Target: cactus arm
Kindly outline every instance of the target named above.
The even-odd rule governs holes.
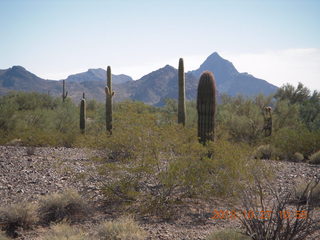
[[[108,86],[105,86],[105,92],[107,96],[108,96],[110,92]]]

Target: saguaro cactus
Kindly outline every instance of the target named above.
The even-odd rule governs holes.
[[[200,143],[204,144],[208,141],[214,141],[215,116],[216,110],[216,85],[214,76],[211,72],[205,71],[201,75],[198,86],[197,99],[198,124],[198,137]]]
[[[270,107],[265,107],[264,110],[264,128],[263,128],[265,135],[265,137],[271,136],[272,132],[272,108]]]
[[[114,92],[112,90],[112,79],[111,68],[109,65],[107,68],[107,86],[105,87],[106,97],[106,130],[109,131],[110,134],[112,134],[112,97],[114,96]]]
[[[80,127],[81,133],[85,133],[86,121],[86,106],[85,93],[83,93],[83,98],[81,99],[80,108]]]
[[[65,80],[63,80],[63,90],[62,97],[63,103],[67,97],[68,93],[69,92],[64,90],[66,90],[65,84]]]
[[[186,113],[185,94],[185,78],[184,67],[184,63],[182,58],[180,58],[179,61],[178,73],[179,83],[179,91],[178,110],[178,123],[185,125],[186,121]]]

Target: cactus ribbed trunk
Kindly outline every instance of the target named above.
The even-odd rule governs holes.
[[[83,93],[83,98],[81,99],[80,108],[80,127],[81,133],[85,134],[86,122],[86,106],[85,93]]]
[[[211,72],[206,71],[201,75],[198,86],[197,101],[198,123],[198,138],[200,143],[204,144],[208,141],[214,141],[215,120],[216,106],[216,85],[214,77]]]
[[[63,80],[63,88],[62,99],[63,103],[67,97],[68,93],[69,92],[64,90],[66,90],[65,84],[65,80]]]
[[[178,75],[179,81],[179,90],[178,109],[178,121],[179,125],[180,123],[184,125],[185,127],[186,119],[186,113],[185,94],[185,78],[184,67],[184,63],[182,58],[179,59]]]
[[[264,110],[264,129],[263,129],[265,133],[265,137],[268,137],[272,135],[272,108],[270,107],[265,107]]]
[[[106,129],[111,135],[112,133],[112,101],[113,103],[112,98],[114,94],[114,93],[112,90],[112,79],[111,68],[109,65],[107,68],[107,86],[105,87],[106,97]]]

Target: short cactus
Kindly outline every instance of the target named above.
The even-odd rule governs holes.
[[[208,141],[214,141],[215,118],[216,108],[216,85],[214,75],[210,72],[206,71],[201,74],[198,86],[197,99],[198,124],[198,138],[200,143],[204,144]]]
[[[265,134],[265,137],[267,137],[271,136],[272,132],[272,108],[270,107],[265,107],[264,110],[264,126],[263,130]]]
[[[67,97],[68,93],[69,92],[64,90],[66,90],[65,84],[65,80],[63,80],[63,90],[62,97],[63,103]]]
[[[81,99],[80,108],[80,127],[81,133],[85,133],[86,123],[86,106],[85,93],[83,93],[83,98]]]
[[[114,96],[114,92],[112,90],[112,79],[111,68],[109,65],[107,68],[107,86],[105,87],[106,99],[106,130],[109,131],[110,134],[112,134],[112,101],[113,103],[112,98]]]
[[[178,110],[178,123],[180,123],[184,125],[185,127],[186,119],[186,113],[185,94],[185,78],[184,67],[184,63],[182,58],[180,58],[179,61],[178,73],[179,83],[179,91]]]

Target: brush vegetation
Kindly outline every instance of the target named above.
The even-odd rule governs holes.
[[[79,106],[66,97],[63,101],[59,98],[37,93],[13,93],[0,97],[0,144],[21,144],[29,146],[49,146],[82,147],[100,150],[98,173],[109,178],[111,181],[101,182],[101,189],[107,202],[111,203],[115,202],[130,206],[130,211],[146,215],[159,215],[165,218],[174,217],[175,213],[172,207],[182,203],[186,198],[239,197],[244,187],[244,182],[252,180],[252,176],[257,175],[262,171],[267,175],[260,159],[303,161],[319,164],[320,136],[320,94],[316,91],[312,93],[300,83],[297,88],[286,84],[273,96],[260,95],[253,98],[221,96],[214,115],[215,122],[210,132],[214,133],[214,141],[199,141],[197,131],[198,124],[197,105],[195,101],[186,102],[186,124],[178,124],[178,101],[167,98],[165,106],[159,107],[148,106],[140,102],[127,101],[113,104],[111,116],[104,103],[99,103],[87,98],[85,134],[81,134],[79,127],[80,118]],[[65,195],[54,195],[40,199],[39,215],[42,223],[58,222],[64,219],[75,220],[86,211],[86,203],[72,192]],[[272,128],[269,135],[264,132],[265,121],[263,113],[268,105],[272,111]],[[109,127],[106,132],[106,122],[109,118]],[[113,224],[109,223],[103,226],[107,229]],[[76,211],[79,215],[74,215]]]

